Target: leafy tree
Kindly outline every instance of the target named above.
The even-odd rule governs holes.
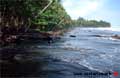
[[[109,23],[105,21],[104,21],[100,20],[102,21],[90,20],[85,20],[85,19],[81,17],[76,20],[73,20],[73,25],[76,26],[89,27],[110,27],[110,23]]]

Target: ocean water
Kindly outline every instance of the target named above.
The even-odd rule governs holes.
[[[80,73],[89,72],[112,72],[116,71],[116,72],[120,73],[120,39],[115,39],[110,36],[116,35],[120,35],[120,33],[119,28],[83,28],[77,27],[66,33],[62,36],[60,40],[57,41],[52,43],[51,45],[40,43],[38,42],[37,44],[33,45],[28,45],[32,47],[27,48],[32,51],[38,53],[35,55],[27,55],[26,58],[28,61],[27,63],[23,61],[22,63],[16,63],[12,65],[9,65],[6,67],[9,73],[12,71],[15,76],[21,75],[20,76],[20,77],[24,77],[27,73],[27,77],[31,77],[48,78],[120,78],[120,76],[115,77],[113,74],[109,76],[99,76],[101,75],[95,76],[90,76],[80,75]],[[25,44],[21,46],[25,48],[27,44]],[[70,35],[74,35],[76,37],[70,37]],[[29,61],[32,61],[36,64],[33,64]],[[18,56],[14,57],[17,58],[18,58]],[[36,63],[37,61],[37,65]],[[12,70],[11,68],[12,66]]]
[[[77,61],[78,63],[89,67],[93,69],[97,69],[101,71],[103,71],[112,70],[112,71],[116,70],[120,71],[120,55],[119,57],[120,51],[120,40],[118,39],[114,39],[110,37],[113,35],[120,35],[120,31],[119,28],[76,28],[76,29],[68,33],[65,37],[69,37],[68,34],[76,35],[76,38],[70,38],[72,39],[67,38],[67,39],[63,44],[64,46],[68,48],[72,48],[74,50],[78,50],[74,52],[78,53],[77,52],[81,53],[82,54],[77,54],[75,58],[73,59],[77,58],[76,59],[80,59],[80,61],[78,60]],[[99,37],[95,35],[99,35],[104,37]],[[77,60],[75,60],[73,60],[75,61]],[[77,57],[78,55],[78,58]]]
[[[120,31],[119,28],[81,28],[77,27],[79,28],[75,28],[65,34],[64,35],[61,40],[52,44],[50,45],[52,46],[44,46],[44,49],[42,45],[37,46],[40,48],[42,48],[43,53],[49,53],[52,58],[61,60],[62,61],[69,63],[68,65],[64,66],[64,68],[69,67],[69,65],[74,64],[78,64],[78,66],[85,66],[82,68],[86,67],[92,71],[104,72],[108,72],[108,71],[112,72],[116,71],[120,73],[120,41],[119,39],[115,39],[110,36],[116,35],[120,35]],[[68,70],[69,74],[71,72],[74,72],[74,70]],[[76,37],[70,37],[70,35],[74,35]],[[80,67],[79,72],[81,72],[82,67],[81,69]],[[119,78],[120,76],[116,77],[115,78]],[[115,77],[113,75],[112,78],[114,78]],[[84,77],[79,77],[82,78],[86,78]],[[100,78],[98,77],[93,77],[96,78]],[[104,77],[99,77],[102,78],[106,78]],[[59,66],[55,66],[58,67],[59,69]],[[72,75],[71,78],[73,78]],[[73,67],[69,68],[70,69]],[[110,77],[105,77],[108,78]]]
[[[91,70],[106,71],[118,71],[120,72],[120,41],[119,39],[114,39],[110,37],[117,34],[120,35],[120,31],[119,28],[76,28],[70,32],[67,33],[64,37],[64,42],[60,45],[65,49],[67,49],[64,53],[58,52],[57,58],[61,58],[62,60],[70,62],[79,63],[79,64],[87,67],[91,69]],[[70,35],[74,35],[77,37],[73,38],[70,38]],[[94,35],[99,35],[104,36],[106,37],[98,37]],[[63,55],[60,55],[61,54]]]
[[[118,31],[119,32],[120,31],[120,27],[118,26],[111,26],[113,27],[103,28],[99,28],[97,29],[103,30],[116,31],[117,32]]]

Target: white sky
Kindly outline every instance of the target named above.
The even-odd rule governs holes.
[[[98,20],[104,20],[110,22],[111,22],[112,25],[119,25],[120,27],[120,21],[119,23],[120,15],[120,11],[114,11],[114,9],[109,9],[109,5],[110,7],[113,6],[113,7],[116,6],[109,3],[108,5],[108,1],[111,1],[109,0],[62,0],[62,3],[65,8],[67,12],[71,17],[73,19],[77,19],[79,17],[84,17],[82,18],[93,20],[91,19],[95,20],[93,19]]]

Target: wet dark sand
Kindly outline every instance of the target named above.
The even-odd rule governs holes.
[[[78,78],[92,78],[90,77],[98,78],[101,76],[99,75],[92,76],[90,75],[83,75],[86,73],[101,73],[99,72],[94,70],[90,70],[90,69],[84,66],[80,65],[76,63],[71,63],[64,61],[59,60],[61,59],[53,58],[49,55],[42,52],[43,53],[38,52],[34,52],[32,51],[29,53],[28,53],[24,51],[24,52],[25,53],[20,52],[24,50],[20,50],[19,49],[19,54],[18,51],[17,53],[18,49],[14,49],[14,51],[12,48],[12,51],[7,49],[10,54],[10,52],[13,53],[13,51],[15,55],[13,59],[9,57],[9,59],[7,58],[8,59],[3,59],[1,63],[0,61],[1,69],[0,68],[1,72],[1,78],[11,78],[9,77],[14,78],[12,77],[17,78],[21,78],[26,77],[33,78],[37,77],[38,78],[75,78],[73,77]],[[108,78],[109,75],[102,75],[102,78]]]

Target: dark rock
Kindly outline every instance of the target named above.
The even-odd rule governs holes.
[[[74,35],[70,35],[70,37],[77,37]]]
[[[111,36],[111,37],[116,39],[120,39],[120,35],[115,34],[117,35]]]

